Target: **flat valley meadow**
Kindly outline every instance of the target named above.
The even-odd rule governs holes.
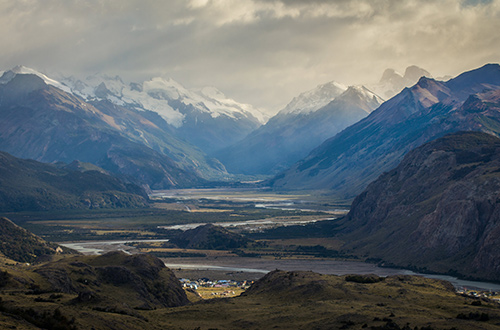
[[[279,193],[257,188],[215,188],[211,189],[182,189],[155,191],[150,195],[153,207],[141,209],[108,209],[6,213],[2,214],[41,237],[47,240],[88,255],[99,255],[113,251],[122,251],[128,254],[146,253],[160,258],[180,279],[192,281],[207,279],[218,281],[253,282],[274,270],[295,271],[310,271],[322,274],[346,275],[351,274],[373,274],[384,277],[395,275],[416,275],[450,281],[458,291],[465,288],[489,291],[500,291],[500,284],[464,280],[441,274],[423,273],[416,269],[395,268],[378,261],[365,258],[342,250],[343,241],[335,237],[334,222],[349,212],[349,204],[343,201],[333,203],[331,198],[303,193]],[[171,239],[178,234],[208,224],[215,225],[233,233],[248,237],[251,241],[244,246],[232,248],[215,247],[211,248],[181,248],[172,243]],[[221,286],[218,291],[225,291],[227,286]]]

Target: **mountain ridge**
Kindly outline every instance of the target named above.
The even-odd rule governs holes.
[[[141,113],[108,103],[87,103],[82,99],[45,83],[41,78],[35,75],[18,74],[5,84],[0,84],[1,103],[0,108],[3,118],[1,123],[0,148],[18,157],[34,159],[47,162],[60,161],[68,163],[77,160],[92,163],[111,171],[126,176],[131,180],[140,184],[146,184],[153,188],[194,185],[204,182],[201,177],[225,177],[227,173],[222,165],[188,143],[176,138],[164,129],[161,118],[153,116],[146,112]],[[135,153],[135,159],[128,157],[130,153]]]
[[[462,106],[467,103],[467,91],[484,90],[485,86],[500,89],[500,65],[492,64],[463,74],[447,82],[441,82],[428,78],[421,78],[417,84],[410,88],[406,88],[398,95],[387,101],[365,118],[349,127],[328,140],[311,152],[308,156],[274,178],[270,183],[276,189],[292,189],[325,190],[341,199],[352,198],[361,192],[366,186],[383,172],[391,169],[397,165],[406,152],[428,141],[458,130],[481,130],[499,134],[500,128],[497,124],[500,119],[500,115],[495,111],[489,111],[485,108],[495,109],[496,105],[484,98],[479,106],[476,102],[477,111],[471,111]]]
[[[328,85],[321,85],[316,89],[305,93],[305,99],[294,99],[291,103],[266,123],[251,133],[247,137],[235,144],[214,154],[225,166],[231,172],[250,174],[272,174],[281,171],[307,155],[312,149],[328,138],[350,125],[365,117],[383,101],[364,86],[351,86],[341,91],[335,82]],[[294,108],[310,99],[313,95],[320,97],[307,108]],[[324,86],[328,86],[328,94],[323,90]]]
[[[102,208],[145,207],[149,206],[147,193],[139,186],[125,183],[112,176],[93,170],[83,172],[61,168],[50,164],[39,163],[33,160],[25,160],[14,157],[4,152],[0,152],[0,210],[4,212],[11,211],[30,211],[76,209]]]
[[[81,80],[70,77],[62,77],[61,81],[72,87],[72,91],[88,101],[100,101],[107,100],[114,104],[139,111],[151,111],[156,113],[164,119],[176,135],[193,144],[205,152],[212,152],[225,146],[231,141],[239,140],[266,121],[267,117],[259,110],[248,104],[240,103],[227,97],[220,91],[214,87],[206,87],[199,89],[187,89],[179,83],[171,78],[155,77],[140,83],[133,82],[127,85],[119,76],[94,75]]]
[[[340,223],[347,242],[344,248],[361,254],[366,253],[369,258],[379,258],[396,266],[492,281],[500,281],[500,255],[498,236],[500,229],[497,219],[499,213],[500,169],[500,139],[487,133],[477,132],[456,132],[427,143],[409,152],[395,169],[383,174],[354,199],[350,212]]]

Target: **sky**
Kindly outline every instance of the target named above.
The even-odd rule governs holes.
[[[120,76],[127,81],[141,81],[157,76],[170,77],[189,88],[214,86],[236,101],[252,104],[271,114],[281,109],[295,96],[320,84],[334,80],[346,85],[378,82],[385,68],[393,68],[402,73],[408,65],[419,65],[436,77],[448,75],[454,76],[464,71],[500,61],[500,0],[211,0],[0,0],[0,70],[7,70],[17,65],[24,65],[49,74],[53,72],[83,77],[100,72]]]

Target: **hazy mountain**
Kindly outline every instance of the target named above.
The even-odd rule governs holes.
[[[288,114],[309,113],[314,112],[330,103],[333,99],[343,93],[348,87],[334,81],[332,81],[325,84],[320,85],[313,89],[302,93],[292,99],[292,101],[279,112],[281,115]]]
[[[330,82],[302,94],[295,98],[282,110],[265,124],[250,134],[243,140],[214,154],[223,163],[229,172],[249,174],[273,174],[288,167],[305,156],[314,148],[346,127],[358,121],[366,116],[384,101],[363,86],[352,86],[348,88],[334,82]]]
[[[67,86],[56,80],[52,79],[48,77],[44,74],[33,69],[23,66],[18,65],[10,70],[6,71],[7,72],[1,71],[0,84],[6,84],[12,80],[16,75],[21,74],[28,74],[35,75],[42,79],[47,85],[51,85],[60,89],[66,92],[71,93],[71,89]]]
[[[4,152],[0,152],[0,211],[19,211],[103,208],[121,208],[144,207],[148,205],[146,192],[138,186],[131,184],[126,184],[114,177],[94,170],[86,171],[78,171],[59,168],[53,165],[41,163],[31,160],[18,159]]]
[[[481,91],[500,89],[500,65],[491,63],[481,68],[462,74],[447,82],[441,82],[428,78],[421,78],[417,84],[410,88],[405,88],[401,93],[384,103],[367,117],[326,141],[290,169],[275,177],[271,183],[276,189],[326,189],[340,198],[351,198],[358,194],[372,181],[382,173],[395,167],[408,151],[444,134],[461,130],[476,130],[500,134],[500,114],[496,109],[497,102],[493,94],[470,95]]]
[[[227,97],[214,87],[206,87],[198,90],[188,89],[172,79],[157,77],[141,83],[134,83],[126,84],[119,76],[111,77],[104,75],[95,75],[82,80],[74,78],[62,78],[64,83],[71,87],[73,92],[88,101],[107,100],[114,104],[141,111],[151,111],[160,115],[168,124],[171,132],[197,146],[207,153],[224,147],[241,139],[266,121],[266,117],[251,105],[239,103]]]
[[[77,160],[93,163],[109,171],[127,176],[138,182],[157,188],[193,185],[203,181],[198,177],[219,178],[226,175],[224,167],[218,162],[191,145],[170,134],[166,123],[159,115],[153,112],[137,111],[116,105],[108,101],[96,101],[91,104],[74,95],[64,91],[52,84],[47,84],[42,74],[18,74],[8,70],[0,79],[0,112],[2,116],[0,138],[0,149],[22,158],[30,158],[45,162],[61,161],[68,163]]]
[[[385,99],[389,99],[402,91],[406,87],[412,86],[417,83],[420,78],[424,76],[428,78],[432,78],[432,76],[429,72],[424,69],[414,65],[406,68],[405,73],[401,74],[393,69],[389,68],[385,70],[380,80],[377,84],[372,84],[367,87],[372,90],[379,95]]]
[[[396,168],[382,175],[354,200],[350,212],[343,222],[348,248],[373,258],[379,258],[402,267],[414,267],[436,272],[449,272],[467,276],[496,281],[500,280],[500,224],[498,220],[500,212],[500,139],[489,134],[477,132],[459,132],[430,142],[408,153]],[[500,101],[500,93],[496,92],[496,101]],[[498,102],[495,111],[500,110]]]

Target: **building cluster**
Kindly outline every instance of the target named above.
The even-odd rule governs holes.
[[[459,294],[481,299],[482,298],[486,299],[500,303],[500,292],[490,290],[486,291],[469,289],[465,288],[459,288],[457,291]]]
[[[196,290],[201,287],[210,288],[238,288],[247,289],[254,281],[244,281],[222,280],[210,280],[206,278],[202,278],[197,280],[193,280],[182,278],[180,281],[184,288],[190,288]]]

